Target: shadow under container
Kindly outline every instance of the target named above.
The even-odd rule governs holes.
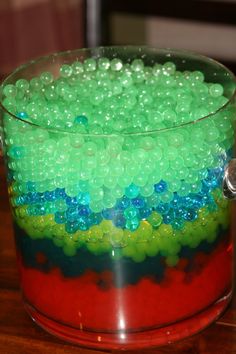
[[[229,201],[223,196],[222,184],[225,177],[225,193],[230,195],[230,184],[225,175],[226,168],[233,157],[235,109],[234,93],[235,87],[233,75],[222,65],[207,58],[186,52],[135,47],[112,47],[61,53],[43,58],[21,67],[4,81],[3,87],[14,84],[21,79],[31,80],[45,72],[52,72],[56,80],[59,75],[61,65],[81,62],[85,66],[87,58],[120,58],[124,64],[140,58],[149,69],[157,63],[173,62],[180,73],[185,71],[185,78],[193,72],[204,73],[206,83],[221,84],[224,90],[223,104],[204,118],[196,108],[189,122],[176,124],[168,122],[162,128],[144,131],[114,132],[99,134],[70,131],[69,125],[63,129],[47,125],[42,113],[42,124],[32,122],[21,112],[16,112],[16,100],[26,111],[28,102],[22,87],[12,97],[2,98],[2,138],[15,231],[16,245],[22,292],[26,310],[37,323],[49,332],[68,341],[90,347],[112,349],[131,349],[162,345],[188,336],[206,327],[220,315],[230,301],[232,290],[232,265],[233,249],[230,231]],[[161,102],[168,107],[169,92],[163,90],[149,106],[149,112],[154,121],[161,111]],[[81,73],[72,73],[71,88],[78,78]],[[95,106],[88,95],[88,105],[100,109],[99,103]],[[31,85],[25,89],[30,98]],[[205,99],[206,108],[213,103]],[[32,118],[35,106],[31,104]],[[48,107],[53,105],[48,98]],[[45,82],[42,90],[48,87]],[[152,85],[151,77],[148,87]]]

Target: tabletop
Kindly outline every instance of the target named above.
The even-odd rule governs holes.
[[[110,351],[97,351],[78,347],[64,342],[45,332],[32,321],[25,311],[22,304],[16,263],[11,216],[8,202],[4,168],[2,159],[0,157],[0,260],[0,353],[3,354],[50,354],[93,354],[106,353]],[[180,342],[156,349],[133,351],[126,351],[126,354],[132,353],[135,354],[202,354],[236,354],[236,293],[229,307],[220,319],[202,332]],[[113,353],[122,353],[117,351]]]

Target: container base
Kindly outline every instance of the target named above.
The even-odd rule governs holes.
[[[137,349],[160,346],[174,342],[190,336],[204,329],[218,318],[226,308],[230,301],[232,296],[232,291],[230,291],[220,298],[220,299],[204,310],[188,318],[166,326],[138,332],[128,332],[122,331],[115,333],[94,332],[75,328],[57,322],[47,317],[36,309],[25,300],[24,303],[26,310],[32,319],[41,327],[48,332],[68,342],[89,348],[104,349],[118,349],[122,350],[129,349]]]

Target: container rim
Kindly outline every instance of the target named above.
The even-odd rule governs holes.
[[[205,55],[200,54],[196,52],[183,49],[178,49],[166,47],[157,47],[145,45],[112,45],[110,46],[102,46],[87,48],[82,48],[71,50],[61,51],[38,57],[23,64],[18,67],[1,82],[0,89],[0,107],[4,112],[8,114],[13,118],[17,120],[41,129],[46,130],[51,132],[85,136],[99,138],[99,137],[128,136],[142,136],[151,135],[156,133],[169,131],[191,125],[215,116],[218,113],[224,110],[233,100],[236,95],[236,77],[233,72],[224,65],[218,61]],[[109,50],[107,49],[131,50],[131,49],[139,51],[146,50],[161,52],[166,53],[166,57],[170,59],[172,55],[192,56],[194,58],[211,63],[220,69],[224,70],[232,84],[234,83],[234,87],[231,95],[223,105],[213,112],[205,116],[175,126],[164,128],[145,131],[121,133],[118,132],[106,134],[105,133],[101,134],[89,133],[73,132],[68,130],[50,127],[47,127],[22,119],[9,111],[2,103],[2,94],[3,88],[11,78],[21,71],[32,65],[51,60],[56,60],[59,56],[72,55],[76,53],[83,53],[88,52],[96,54],[103,50]]]

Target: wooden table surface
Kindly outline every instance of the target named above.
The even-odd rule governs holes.
[[[2,160],[0,159],[0,259],[0,354],[26,354],[30,353],[51,354],[93,354],[106,353],[106,351],[98,351],[80,348],[76,346],[65,343],[45,332],[34,323],[29,317],[22,306],[15,255],[11,217],[7,198],[6,185]],[[236,354],[236,296],[234,296],[233,301],[223,316],[215,323],[201,333],[190,338],[174,344],[157,349],[134,351],[128,351],[125,353],[142,354],[164,354],[168,353],[175,354]],[[122,353],[118,351],[115,353]]]

